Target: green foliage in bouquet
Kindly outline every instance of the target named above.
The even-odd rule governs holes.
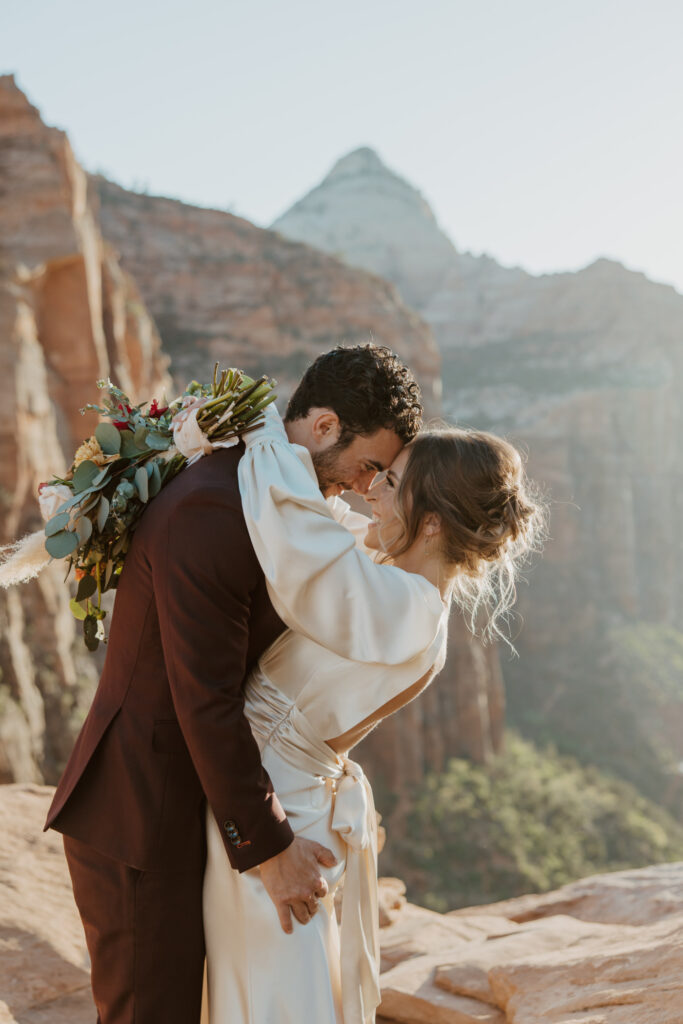
[[[78,448],[70,471],[65,478],[54,478],[41,486],[63,500],[45,526],[45,547],[51,558],[68,560],[67,580],[73,569],[79,587],[70,607],[75,617],[82,621],[85,644],[93,652],[105,637],[103,622],[107,612],[101,606],[102,594],[117,587],[134,531],[147,504],[189,462],[174,442],[174,425],[185,411],[196,411],[196,422],[209,447],[237,438],[264,423],[263,409],[275,399],[274,382],[264,377],[255,380],[232,368],[219,373],[216,363],[212,384],[205,385],[192,381],[181,396],[162,408],[156,401],[132,406],[126,394],[108,380],[96,383],[104,393],[103,405],[88,404],[81,412],[94,411],[102,417],[93,435]]]

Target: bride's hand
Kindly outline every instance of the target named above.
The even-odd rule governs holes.
[[[317,910],[317,901],[328,893],[328,885],[320,870],[320,865],[332,868],[338,863],[333,852],[315,841],[297,837],[284,851],[260,865],[261,877],[264,885],[277,910],[282,930],[289,934],[293,930],[291,912],[301,924],[307,923]]]

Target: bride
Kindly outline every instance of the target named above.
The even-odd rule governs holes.
[[[449,607],[453,600],[482,622],[489,636],[501,635],[499,625],[513,601],[516,570],[536,541],[543,516],[527,485],[520,455],[508,442],[487,433],[452,429],[421,434],[402,451],[387,471],[378,474],[366,496],[372,510],[372,520],[353,512],[339,497],[332,500],[331,511],[369,555],[424,578],[428,585],[426,598],[440,606],[438,630],[432,644],[411,660],[397,665],[352,662],[330,652],[303,634],[288,629],[270,646],[252,672],[246,688],[246,711],[267,771],[295,833],[334,850],[338,865],[324,870],[329,893],[317,903],[310,901],[311,919],[305,926],[295,921],[292,934],[284,934],[257,867],[240,874],[231,868],[217,823],[209,810],[207,823],[208,855],[204,886],[204,920],[207,956],[207,978],[202,1015],[203,1024],[369,1024],[380,1000],[376,857],[377,834],[372,792],[360,766],[348,757],[349,751],[383,719],[417,696],[444,666]],[[335,917],[334,895],[343,879],[344,887],[340,930]],[[257,523],[251,538],[262,562]],[[396,631],[411,630],[410,621],[396,622]],[[332,602],[352,599],[352,595],[335,594]]]

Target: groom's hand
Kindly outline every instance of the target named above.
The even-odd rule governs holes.
[[[283,932],[292,933],[291,912],[302,925],[310,921],[317,908],[317,900],[328,893],[328,885],[320,870],[320,865],[333,868],[337,863],[337,859],[331,851],[315,841],[297,837],[284,851],[260,865],[261,877],[264,885],[277,910]]]

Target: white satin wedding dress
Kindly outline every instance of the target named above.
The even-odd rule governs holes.
[[[207,951],[207,979],[201,1024],[371,1024],[379,1001],[376,820],[371,789],[358,763],[335,753],[325,740],[348,733],[433,670],[434,675],[444,664],[448,612],[445,608],[437,636],[429,648],[405,664],[392,666],[350,662],[297,633],[286,631],[264,654],[246,686],[246,712],[262,752],[262,760],[296,835],[316,840],[334,851],[339,866],[324,870],[330,890],[312,921],[303,926],[294,921],[294,934],[288,935],[281,930],[277,913],[262,884],[258,868],[240,874],[231,868],[213,814],[207,813],[208,857],[204,886],[204,917]],[[334,908],[334,891],[345,875],[341,927],[338,931]]]

